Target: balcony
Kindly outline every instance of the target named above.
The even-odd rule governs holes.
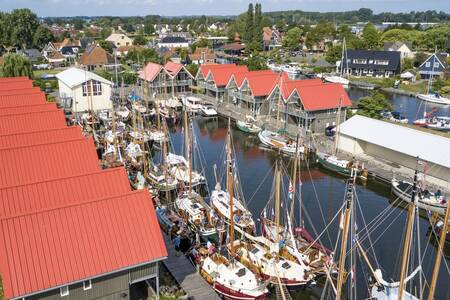
[[[230,97],[232,97],[247,102],[253,103],[255,102],[252,96],[245,94],[242,93],[238,91],[230,91]]]
[[[203,81],[198,81],[198,86],[199,86],[205,89],[210,90],[217,92],[220,90],[214,85],[214,84]]]
[[[282,107],[280,110],[281,113],[288,113],[286,114],[306,119],[313,119],[314,117],[309,115],[308,112],[305,111],[298,107],[294,105],[288,105],[286,111],[286,107]]]

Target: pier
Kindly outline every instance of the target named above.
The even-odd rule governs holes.
[[[174,245],[170,241],[168,236],[162,231],[163,236],[168,254],[167,259],[163,261],[164,264],[180,286],[186,292],[188,299],[203,300],[218,300],[220,298],[212,288],[198,273],[195,267],[191,263],[185,255],[176,256]]]

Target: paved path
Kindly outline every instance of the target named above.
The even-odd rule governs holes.
[[[170,241],[167,235],[162,231],[168,253],[168,258],[163,261],[164,264],[181,287],[191,299],[200,300],[213,300],[220,299],[219,297],[208,283],[198,274],[196,269],[184,255],[176,256],[174,246]]]

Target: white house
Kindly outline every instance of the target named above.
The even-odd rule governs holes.
[[[178,48],[187,48],[189,47],[189,43],[184,37],[176,36],[167,36],[163,38],[162,38],[160,42],[158,44],[158,48],[167,48],[171,49]]]
[[[408,58],[413,58],[415,57],[415,53],[412,49],[412,43],[410,42],[385,42],[384,45],[384,50],[387,51],[396,51],[401,53],[401,59]]]
[[[133,44],[133,40],[124,34],[118,33],[112,33],[108,38],[107,36],[106,41],[108,41],[114,44],[117,48],[121,46],[129,46]]]
[[[91,72],[73,67],[62,72],[56,75],[59,86],[59,96],[61,103],[65,104],[66,107],[70,107],[73,112],[83,112],[89,110],[98,111],[96,110],[112,109],[112,103],[111,99],[113,83]]]

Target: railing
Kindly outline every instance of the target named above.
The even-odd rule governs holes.
[[[238,91],[231,91],[230,93],[230,97],[234,97],[241,100],[252,103],[258,103],[263,101],[258,101],[251,96],[246,94],[244,94]]]
[[[314,117],[309,115],[308,113],[301,109],[297,107],[293,106],[287,106],[287,108],[285,107],[281,108],[280,111],[280,112],[284,114],[286,113],[289,115],[291,115],[299,117],[306,119],[313,119]]]
[[[213,84],[203,81],[199,81],[198,84],[198,86],[202,87],[206,89],[216,91],[216,92],[220,90]]]

